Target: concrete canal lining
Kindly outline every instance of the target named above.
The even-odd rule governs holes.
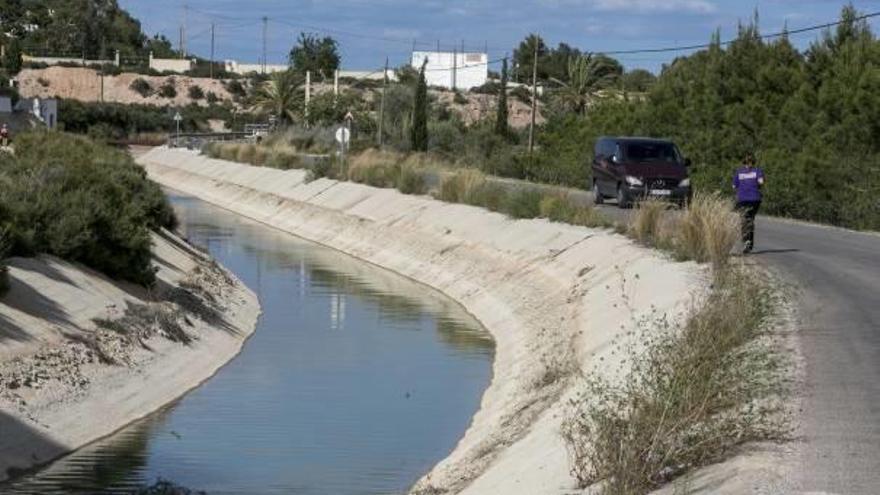
[[[157,148],[137,158],[152,180],[255,220],[391,270],[439,290],[463,306],[483,324],[497,342],[493,379],[469,428],[454,450],[417,483],[414,491],[434,489],[474,493],[556,493],[573,487],[565,447],[557,431],[568,400],[577,391],[574,377],[579,369],[589,369],[600,360],[609,374],[625,371],[613,350],[645,317],[679,318],[696,296],[704,294],[709,282],[704,270],[692,263],[678,263],[610,231],[586,228],[540,220],[515,220],[476,207],[445,203],[426,196],[403,195],[398,191],[324,179],[306,182],[306,171],[265,168],[212,159],[188,151]]]

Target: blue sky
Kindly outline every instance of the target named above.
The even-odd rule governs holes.
[[[216,58],[256,62],[262,54],[262,16],[268,16],[268,58],[270,63],[282,63],[300,30],[330,35],[339,40],[344,69],[374,69],[382,65],[387,55],[394,67],[408,60],[414,39],[420,49],[429,49],[439,43],[447,48],[464,43],[468,50],[481,50],[488,45],[491,60],[510,52],[530,32],[539,33],[551,46],[563,41],[586,51],[606,51],[686,45],[707,42],[712,32],[719,27],[724,39],[734,36],[738,20],[748,21],[757,7],[762,33],[777,32],[786,24],[792,29],[836,20],[844,2],[837,0],[536,0],[405,1],[401,0],[119,0],[120,4],[141,20],[148,34],[162,33],[177,43],[179,27],[186,16],[189,50],[205,57],[210,55],[210,25],[216,23]],[[618,57],[627,68],[642,67],[656,72],[676,54],[626,54]],[[880,11],[880,0],[856,0],[852,3],[862,12]],[[809,33],[792,37],[797,46],[806,47],[818,34]],[[876,17],[870,22],[877,32],[880,22]]]

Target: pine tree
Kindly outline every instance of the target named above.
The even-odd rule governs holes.
[[[427,58],[422,65],[415,91],[412,126],[411,131],[411,149],[414,151],[427,151],[428,145],[428,130],[427,126],[428,112],[428,108],[427,85],[425,75]]]
[[[508,136],[509,131],[508,122],[507,85],[508,79],[508,71],[507,58],[504,58],[502,65],[500,84],[498,99],[497,117],[496,121],[495,132],[500,136],[504,137]]]

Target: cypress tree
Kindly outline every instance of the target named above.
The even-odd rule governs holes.
[[[495,133],[503,137],[507,137],[509,131],[508,124],[507,83],[508,79],[508,73],[507,58],[504,58],[502,65],[501,76],[498,100],[498,105],[496,118]]]
[[[428,109],[427,85],[425,75],[427,58],[423,63],[420,71],[418,81],[415,90],[413,117],[411,132],[411,147],[413,151],[427,151],[428,145],[428,131],[427,127]]]

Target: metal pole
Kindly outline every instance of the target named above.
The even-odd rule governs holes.
[[[383,145],[384,141],[383,129],[386,90],[388,79],[387,75],[388,73],[388,63],[389,65],[388,56],[386,58],[383,75],[383,82],[378,127],[378,142],[380,149]]]
[[[263,25],[263,42],[262,65],[262,74],[266,74],[267,56],[267,26],[268,20],[267,16],[262,17]]]
[[[536,38],[535,43],[533,63],[532,94],[530,127],[529,130],[528,151],[530,155],[533,151],[534,147],[534,132],[536,116],[536,112],[537,92],[536,87],[537,81],[538,42]]]
[[[311,83],[310,71],[306,71],[305,88],[305,112],[306,124],[308,125],[309,112],[310,96],[310,81]]]

